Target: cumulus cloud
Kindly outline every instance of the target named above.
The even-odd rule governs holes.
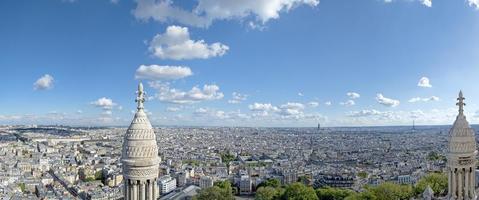
[[[146,65],[142,65],[136,70],[135,77],[137,79],[159,80],[172,80],[184,78],[192,75],[193,74],[190,68],[189,67],[179,66],[172,66]]]
[[[205,108],[199,108],[195,110],[194,113],[198,115],[202,115],[207,113],[209,111]]]
[[[319,102],[313,101],[312,101],[308,103],[308,106],[314,108],[319,106]]]
[[[208,44],[203,40],[199,40],[195,41],[190,39],[190,35],[187,27],[173,26],[169,26],[164,34],[158,34],[150,41],[149,48],[150,52],[155,56],[162,59],[184,60],[185,59],[206,59],[211,57],[222,56],[229,50],[229,47],[221,43],[216,42],[212,44]]]
[[[118,104],[114,103],[112,99],[104,97],[102,97],[97,100],[90,103],[90,104],[101,108],[105,110],[110,110],[115,106]]]
[[[34,90],[45,90],[53,88],[54,84],[54,79],[51,75],[47,74],[45,74],[36,81],[33,85]]]
[[[256,24],[249,19],[264,24],[270,20],[279,18],[281,12],[287,12],[296,7],[302,5],[307,5],[314,7],[319,4],[319,0],[244,0],[240,1],[234,0],[198,0],[197,3],[190,12],[174,5],[172,0],[136,0],[137,6],[133,12],[134,16],[138,19],[143,20],[147,20],[152,19],[161,22],[177,22],[185,25],[199,27],[207,27],[217,20],[228,20],[235,19],[243,21],[245,19],[251,22],[248,24]]]
[[[269,103],[256,103],[255,101],[255,103],[248,106],[251,111],[279,111],[279,109],[271,104]]]
[[[340,102],[340,105],[347,106],[351,106],[355,105],[355,101],[353,100],[348,100],[345,102]]]
[[[189,91],[184,91],[170,87],[168,83],[163,83],[158,81],[156,82],[149,82],[149,86],[157,90],[157,92],[154,97],[155,98],[161,101],[166,102],[180,104],[186,104],[197,103],[203,101],[223,99],[224,95],[220,90],[219,86],[213,84],[209,85],[205,84],[202,88],[195,86]]]
[[[179,107],[168,107],[167,106],[166,111],[171,112],[176,112],[181,110],[181,108]]]
[[[348,113],[347,112],[347,116],[352,117],[362,117],[373,116],[380,115],[383,113],[379,111],[374,109],[370,109],[372,110],[364,110],[356,111],[352,111]]]
[[[248,95],[237,93],[239,92],[233,92],[232,95],[232,99],[228,100],[228,103],[234,104],[238,104],[247,99]]]
[[[378,93],[376,97],[377,102],[383,105],[390,107],[395,107],[399,105],[400,103],[400,101],[398,100],[388,98],[383,96],[383,94],[379,93]]]
[[[298,96],[303,96],[305,95],[301,92],[298,92]]]
[[[422,0],[422,4],[426,6],[427,7],[432,7],[432,0]]]
[[[431,86],[430,81],[428,77],[422,77],[419,81],[417,85],[420,87],[423,87],[428,88],[432,87],[432,84]]]
[[[422,4],[427,7],[432,7],[432,0],[416,0],[418,1]],[[393,2],[393,0],[384,0],[385,3],[389,3]]]
[[[474,7],[479,10],[479,0],[468,0],[469,6]]]
[[[424,102],[435,101],[439,101],[439,97],[435,96],[430,96],[432,97],[425,98],[417,97],[411,98],[408,102],[412,103],[419,102]]]
[[[360,94],[359,94],[355,92],[349,92],[348,91],[347,96],[352,99],[356,99],[360,97]]]
[[[305,107],[303,104],[294,102],[289,102],[280,106],[280,114],[283,115],[287,116],[298,115],[302,115]]]
[[[326,101],[325,104],[327,106],[331,106],[332,104],[332,102],[330,101]]]
[[[269,103],[256,103],[249,105],[249,109],[254,112],[251,116],[251,118],[259,120],[279,121],[286,122],[289,120],[306,120],[310,122],[314,121],[323,120],[327,118],[317,113],[305,113],[304,109],[306,107],[304,104],[296,102],[288,102],[279,106],[275,106]]]

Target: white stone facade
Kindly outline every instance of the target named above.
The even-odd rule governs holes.
[[[160,193],[159,188],[157,184],[160,160],[158,156],[158,149],[156,140],[156,136],[144,110],[143,104],[145,100],[142,84],[140,82],[138,89],[138,96],[136,100],[138,104],[136,113],[124,137],[122,155],[124,183],[124,200],[150,200],[157,199]]]
[[[476,143],[474,130],[470,126],[465,117],[463,109],[465,105],[463,95],[460,91],[457,105],[459,106],[459,113],[449,133],[449,143],[447,159],[448,187],[448,194],[447,198],[451,200],[474,200],[478,198],[475,191],[475,181],[476,153],[477,155],[476,147]]]

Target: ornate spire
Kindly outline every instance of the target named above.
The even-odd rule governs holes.
[[[463,96],[462,89],[459,93],[459,97],[457,99],[458,101],[459,102],[455,104],[458,106],[459,106],[459,115],[463,115],[464,113],[464,107],[466,104],[464,102],[465,98]]]
[[[143,109],[144,107],[143,103],[145,102],[145,96],[144,98],[145,92],[143,90],[143,86],[141,82],[140,82],[138,86],[138,89],[137,93],[138,95],[135,101],[136,103],[137,101],[137,110]]]

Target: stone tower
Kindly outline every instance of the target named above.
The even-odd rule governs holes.
[[[137,103],[137,110],[133,119],[124,137],[121,162],[122,161],[123,166],[124,186],[124,200],[151,200],[156,199],[159,195],[159,190],[157,183],[160,160],[158,156],[158,149],[156,140],[156,136],[144,110],[143,104],[145,100],[143,86],[140,82],[138,88],[136,101]]]
[[[464,114],[464,107],[465,105],[462,90],[459,94],[457,106],[459,107],[459,114],[458,114],[451,130],[449,131],[447,163],[448,185],[448,194],[447,198],[451,200],[475,200],[477,197],[475,191],[475,175],[476,159],[475,157],[477,153],[476,148],[476,143],[474,130],[470,126]]]

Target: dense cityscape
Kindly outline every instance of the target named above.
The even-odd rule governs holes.
[[[281,184],[291,184],[303,176],[306,183],[315,187],[326,186],[348,188],[359,191],[366,185],[376,185],[386,181],[402,184],[414,184],[422,177],[431,172],[441,172],[445,167],[445,157],[448,126],[421,127],[308,128],[257,128],[225,127],[155,127],[161,160],[160,169],[161,184],[165,185],[161,191],[163,199],[181,199],[181,197],[195,195],[196,189],[212,186],[215,181],[230,180],[238,190],[237,194],[248,197],[255,193],[255,188],[263,182],[272,178],[280,180]],[[42,126],[5,126],[0,129],[1,137],[1,181],[0,194],[2,198],[13,199],[122,199],[122,169],[120,160],[122,141],[126,128],[122,127],[100,128],[85,128]]]

